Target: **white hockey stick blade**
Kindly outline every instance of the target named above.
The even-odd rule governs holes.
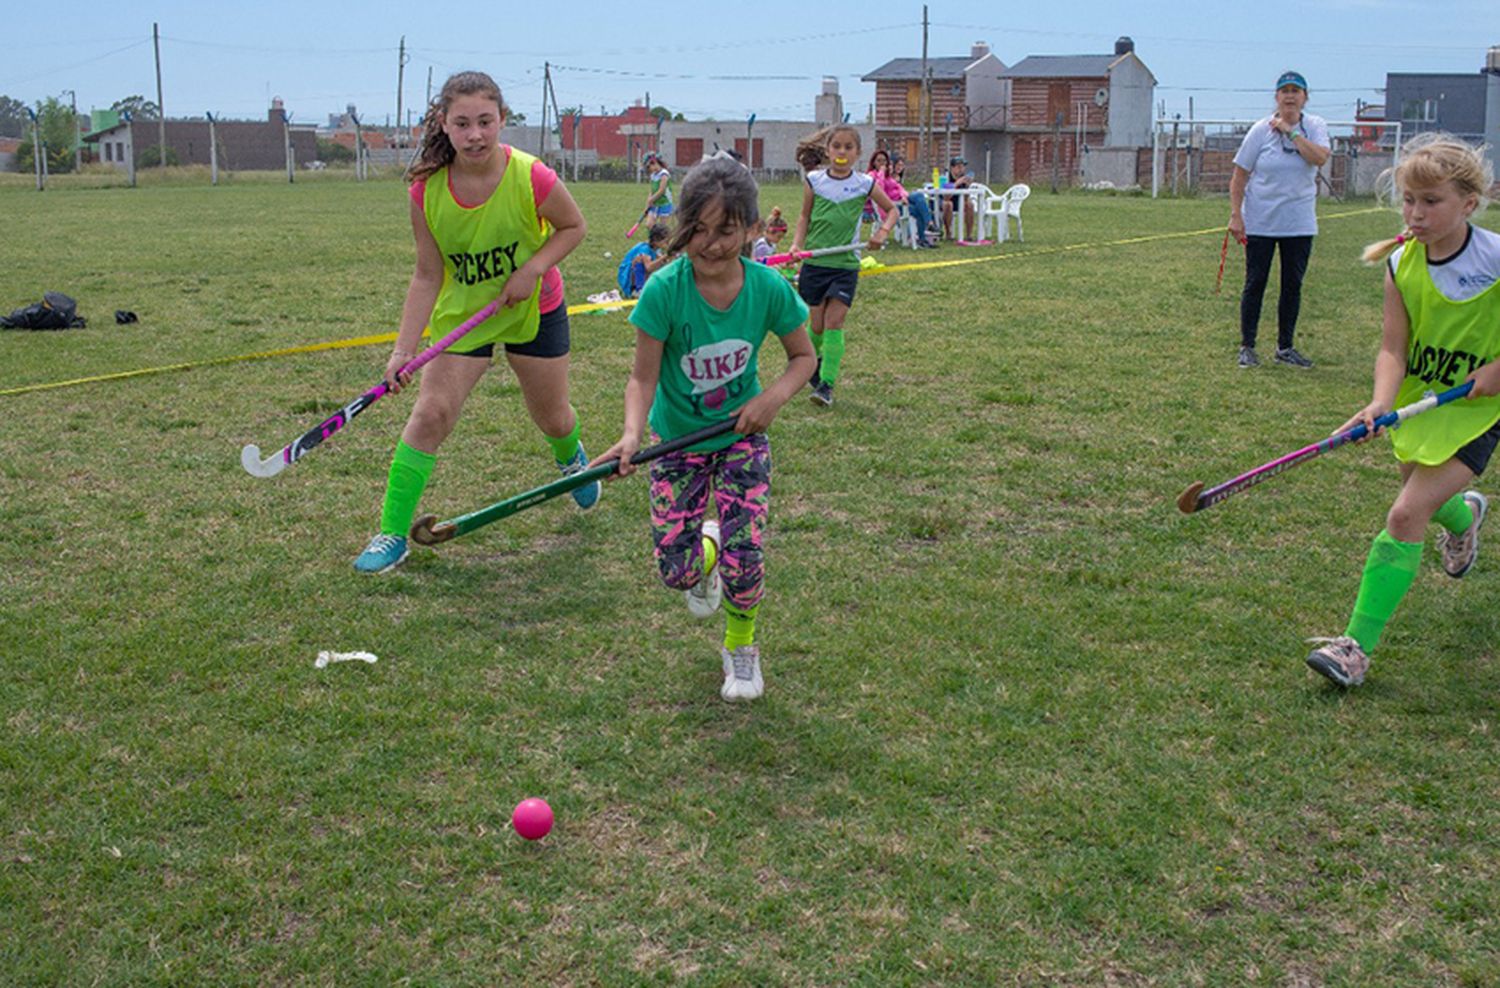
[[[244,469],[253,476],[267,478],[277,475],[285,468],[286,464],[281,450],[277,450],[271,458],[262,460],[259,447],[251,443],[242,449],[241,462]]]

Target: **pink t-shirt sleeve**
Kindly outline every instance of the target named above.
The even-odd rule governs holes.
[[[411,201],[420,208],[424,207],[425,188],[426,182],[425,178],[417,180],[410,185],[408,190]]]

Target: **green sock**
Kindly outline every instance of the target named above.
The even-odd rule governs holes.
[[[563,437],[543,436],[553,453],[555,460],[560,464],[566,464],[572,461],[576,455],[579,447],[580,423],[576,410],[574,410],[574,425],[570,433]]]
[[[1460,492],[1443,504],[1433,516],[1434,520],[1454,536],[1462,536],[1474,522],[1473,510]]]
[[[381,533],[406,538],[411,526],[418,502],[435,465],[435,454],[426,453],[409,446],[403,440],[398,442],[389,471],[381,518]]]
[[[816,356],[821,360],[823,355],[824,339],[824,335],[823,331],[812,331],[810,334]]]
[[[825,329],[823,334],[824,340],[822,353],[823,365],[821,372],[821,379],[831,385],[836,383],[845,349],[844,333],[842,329],[835,330]]]
[[[722,604],[727,618],[723,647],[730,652],[741,646],[753,644],[754,638],[756,617],[760,605],[758,604],[747,611],[739,611],[726,601]]]
[[[1366,562],[1355,606],[1345,633],[1356,640],[1368,656],[1376,646],[1384,628],[1412,583],[1419,568],[1423,544],[1400,542],[1383,530],[1374,540]]]
[[[717,561],[718,555],[717,547],[713,539],[704,536],[701,541],[703,552],[703,557],[701,570],[703,574],[711,573]]]

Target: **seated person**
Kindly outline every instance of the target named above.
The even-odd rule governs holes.
[[[671,260],[663,251],[670,237],[670,229],[665,223],[654,223],[649,229],[647,242],[637,244],[626,253],[617,269],[617,282],[624,298],[636,297],[651,274]]]
[[[973,174],[967,168],[967,160],[961,156],[955,156],[950,159],[947,173],[943,176],[940,184],[941,188],[967,189],[973,185]],[[942,204],[944,236],[952,240],[954,205],[956,197],[944,195]],[[964,196],[964,229],[972,231],[974,227],[974,216],[973,203]]]

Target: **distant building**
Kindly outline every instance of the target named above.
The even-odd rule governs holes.
[[[897,58],[862,78],[876,83],[876,140],[882,147],[900,152],[921,169],[944,166],[952,155],[962,154],[981,178],[1009,176],[1018,181],[1033,181],[1052,172],[1054,154],[1064,182],[1081,170],[1081,155],[1096,149],[1133,149],[1150,145],[1155,78],[1136,54],[1131,38],[1119,38],[1111,55],[1030,56],[1008,69],[992,52],[986,42],[977,42],[967,57],[928,58],[927,63],[931,80],[933,149],[931,162],[918,161],[925,122],[921,118],[922,83],[921,59]],[[1121,151],[1121,159],[1129,158],[1129,172],[1134,173],[1134,157]]]
[[[1440,130],[1449,132],[1475,143],[1488,143],[1491,162],[1500,170],[1500,45],[1488,49],[1484,66],[1477,73],[1386,73],[1385,119],[1401,122],[1403,139],[1423,132]]]
[[[648,151],[658,150],[657,138],[660,122],[643,103],[638,102],[622,113],[612,115],[562,114],[559,121],[558,134],[562,150],[570,159],[576,149],[592,161],[607,158],[625,159],[633,168]]]
[[[277,170],[286,168],[285,111],[279,99],[274,101],[265,121],[219,120],[213,125],[218,145],[218,167],[228,170]],[[120,121],[85,135],[84,142],[93,146],[94,159],[123,170],[132,159],[139,163],[141,152],[160,143],[160,121]],[[182,165],[210,163],[208,120],[190,119],[167,119],[165,123],[166,144]],[[316,136],[312,127],[291,126],[290,135],[294,162],[302,166],[318,159]]]

